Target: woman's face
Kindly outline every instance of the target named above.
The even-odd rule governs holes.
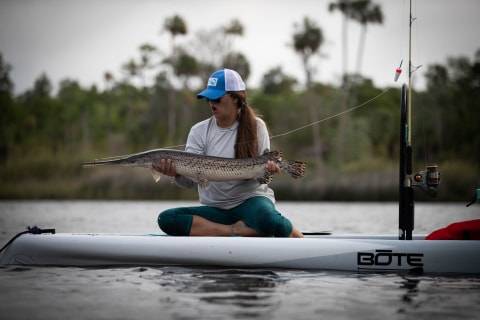
[[[218,124],[225,127],[231,126],[235,121],[237,117],[238,109],[236,105],[236,101],[228,93],[218,100],[208,100],[208,103],[211,108],[212,112],[216,119]]]

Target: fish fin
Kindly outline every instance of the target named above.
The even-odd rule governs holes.
[[[162,174],[155,170],[156,169],[151,168],[151,173],[153,178],[156,184],[157,183],[160,181]]]
[[[303,177],[305,173],[306,163],[304,162],[299,161],[295,161],[282,160],[279,164],[281,169],[291,176],[294,179]]]
[[[203,188],[207,187],[209,182],[207,179],[203,178],[199,178],[198,180],[198,184]]]
[[[209,182],[207,178],[200,173],[197,173],[196,181],[198,185],[204,188],[209,185],[208,184]]]
[[[257,181],[261,184],[267,184],[271,183],[273,177],[272,176],[268,171],[265,171],[265,173],[263,177],[257,178]]]

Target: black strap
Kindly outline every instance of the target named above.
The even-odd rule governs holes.
[[[33,234],[39,234],[48,233],[55,234],[55,229],[42,229],[35,226],[32,227],[28,226],[26,231],[21,232],[16,235],[10,240],[0,249],[0,253],[10,245],[15,240],[19,237],[23,235],[28,233]]]
[[[317,232],[302,232],[303,235],[332,235],[332,232],[328,231],[321,231]]]

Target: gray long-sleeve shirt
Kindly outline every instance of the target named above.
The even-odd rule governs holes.
[[[234,148],[237,134],[238,122],[235,122],[230,128],[222,128],[217,125],[215,117],[212,117],[196,124],[191,129],[186,143],[185,151],[198,154],[231,158],[235,158],[235,150]],[[252,178],[251,180],[236,180],[221,182],[216,182],[210,181],[207,186],[203,187],[198,184],[198,190],[200,202],[205,205],[227,209],[237,206],[249,198],[256,196],[264,196],[275,202],[274,193],[266,184],[261,184]],[[270,142],[267,128],[263,120],[257,117],[258,152],[261,154],[270,149]],[[176,177],[175,181],[179,186],[188,187],[195,185],[192,181],[184,177]]]

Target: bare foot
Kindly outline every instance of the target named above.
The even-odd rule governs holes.
[[[296,238],[302,238],[304,237],[302,233],[298,229],[294,228],[293,228],[291,233],[289,237]]]
[[[240,220],[235,223],[231,225],[232,235],[233,236],[256,236],[257,234],[257,232],[253,229],[249,228],[243,221]]]

